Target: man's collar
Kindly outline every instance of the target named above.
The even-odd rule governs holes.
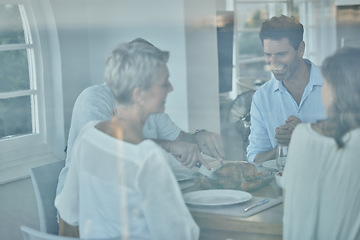
[[[273,92],[274,92],[278,90],[283,90],[284,88],[283,83],[282,85],[282,81],[277,80],[274,76],[271,80],[272,81],[274,81],[272,85],[273,85]]]
[[[307,59],[304,59],[305,62],[311,64],[310,76],[310,80],[308,84],[311,84],[312,86],[319,85],[317,86],[322,86],[323,84],[323,79],[320,68]]]
[[[310,79],[308,85],[314,86],[317,85],[322,86],[323,84],[323,80],[319,67],[314,64],[309,60],[308,59],[304,59],[305,63],[309,64],[311,65],[310,74]],[[273,92],[278,91],[276,90],[286,91],[286,88],[283,86],[282,81],[277,80],[273,75],[273,78],[271,79],[273,87],[272,88]]]

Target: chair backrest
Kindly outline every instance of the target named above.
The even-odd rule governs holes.
[[[41,232],[26,226],[21,226],[20,228],[22,233],[23,239],[26,240],[80,240],[77,238],[73,238],[67,237],[51,234],[45,232]]]
[[[38,231],[34,229],[30,228],[26,226],[21,226],[20,228],[22,233],[23,239],[24,240],[91,240],[91,239],[87,239],[77,238],[67,237],[56,235]],[[119,240],[122,238],[118,237],[113,237],[115,238],[102,238],[92,239],[93,240]]]
[[[33,185],[35,193],[38,209],[40,224],[40,230],[47,233],[54,234],[58,234],[59,228],[57,218],[57,211],[54,205],[54,201],[56,196],[56,191],[59,173],[65,165],[65,161],[60,161],[52,163],[43,166],[32,168],[30,172],[31,178]]]

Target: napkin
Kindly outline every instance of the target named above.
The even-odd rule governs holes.
[[[237,216],[246,218],[251,216],[255,214],[270,208],[283,202],[283,198],[281,197],[275,198],[253,197],[252,199],[246,202],[237,204],[230,205],[216,206],[200,206],[187,204],[188,207],[190,211],[217,214],[232,216]],[[242,212],[242,210],[264,199],[268,199],[270,201],[267,203],[253,208],[246,212]]]

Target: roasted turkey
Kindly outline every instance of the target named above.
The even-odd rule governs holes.
[[[257,171],[256,167],[252,164],[247,162],[235,162],[233,163],[227,163],[223,165],[218,169],[214,172],[214,175],[218,177],[226,178],[230,178],[234,180],[240,180],[244,181],[247,179],[256,178],[259,174]]]
[[[240,161],[242,162],[236,162],[226,163],[214,172],[211,178],[203,176],[199,176],[197,181],[197,185],[199,189],[203,190],[212,189],[231,189],[249,191],[254,190],[270,182],[272,178],[272,174],[267,174],[263,172],[258,172],[256,167],[251,163]]]

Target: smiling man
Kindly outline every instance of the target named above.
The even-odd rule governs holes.
[[[263,23],[259,35],[263,46],[265,61],[270,68],[273,74],[273,78],[258,89],[253,97],[251,109],[251,132],[249,137],[250,143],[247,149],[247,157],[249,162],[261,162],[275,158],[276,149],[279,144],[287,145],[289,144],[292,132],[297,124],[301,122],[314,122],[325,118],[325,113],[321,98],[321,88],[323,84],[323,80],[319,67],[303,57],[305,50],[305,43],[303,40],[303,25],[295,18],[282,15],[279,17],[273,17]]]

